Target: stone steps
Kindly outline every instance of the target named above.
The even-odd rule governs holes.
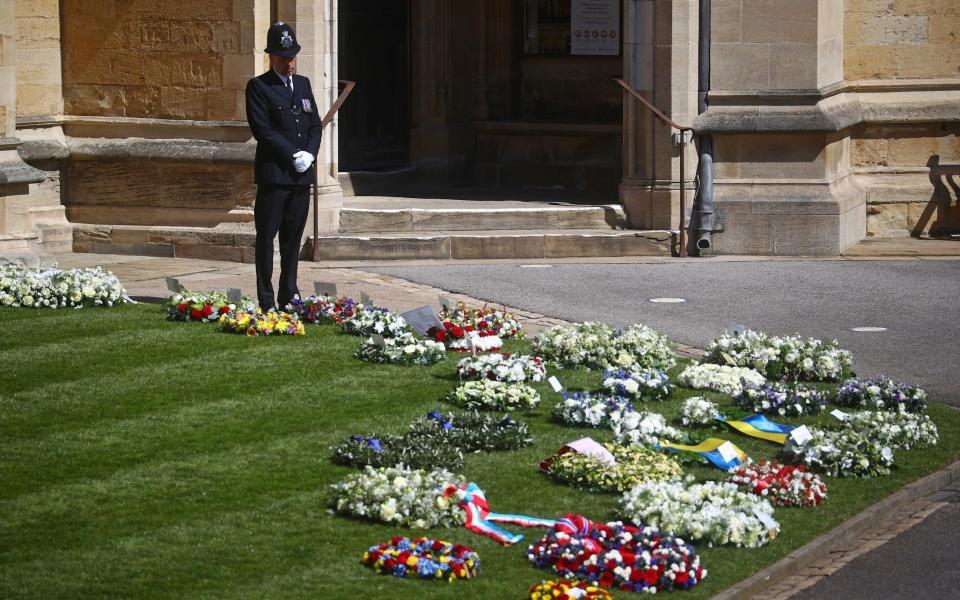
[[[626,218],[622,207],[618,205],[594,205],[586,206],[541,204],[533,207],[518,206],[462,208],[403,207],[399,208],[373,208],[345,205],[340,214],[340,234],[365,233],[457,231],[510,230],[588,229],[622,229],[626,227]]]
[[[608,229],[590,229],[568,230],[551,229],[547,230],[498,230],[360,234],[319,236],[318,241],[322,260],[412,260],[421,259],[444,260],[486,259],[541,259],[587,257],[666,256],[670,254],[671,233],[667,231],[616,231]],[[306,248],[307,256],[312,256],[312,238]]]

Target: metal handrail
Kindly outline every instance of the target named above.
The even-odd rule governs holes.
[[[319,245],[318,241],[319,233],[318,199],[319,175],[318,160],[315,160],[313,165],[315,178],[315,182],[313,186],[312,205],[313,203],[313,233],[312,254],[313,262],[319,262]],[[331,122],[350,94],[355,86],[357,82],[348,80],[339,80],[338,83],[345,85],[338,97],[322,120],[322,130]]]
[[[684,223],[686,210],[685,201],[685,164],[684,160],[686,141],[685,131],[694,132],[693,127],[683,126],[674,121],[634,89],[621,78],[612,78],[618,84],[628,93],[651,111],[660,121],[669,126],[680,131],[680,219],[678,256],[687,257],[685,227]]]

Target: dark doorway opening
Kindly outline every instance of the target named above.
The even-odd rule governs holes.
[[[338,60],[339,78],[358,82],[349,101],[341,109],[339,119],[339,170],[344,172],[385,170],[409,164],[410,93],[409,26],[410,19],[409,0],[350,0],[339,4],[339,56]]]

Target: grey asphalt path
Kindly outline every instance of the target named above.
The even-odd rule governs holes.
[[[884,375],[921,385],[932,398],[960,407],[960,260],[847,261],[839,260],[801,260],[732,262],[704,259],[698,262],[643,264],[558,264],[548,268],[533,268],[515,264],[466,264],[363,268],[571,321],[595,320],[623,324],[640,322],[659,329],[676,341],[702,348],[732,323],[775,334],[797,334],[835,340],[854,353],[854,367],[860,376]],[[687,300],[681,304],[654,304],[650,298],[677,297]],[[849,329],[861,326],[886,327],[883,333],[857,333]]]

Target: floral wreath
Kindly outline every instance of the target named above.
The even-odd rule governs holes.
[[[584,582],[562,579],[561,580],[547,581],[531,587],[529,593],[529,600],[567,600],[575,598],[583,600],[608,600],[613,597],[606,590]]]
[[[446,343],[450,351],[465,352],[471,352],[467,339],[471,337],[476,351],[485,352],[491,352],[500,350],[503,344],[502,340],[497,331],[489,328],[477,327],[467,324],[462,326],[449,321],[442,321],[442,327],[431,327],[426,334],[438,342]]]
[[[693,547],[681,540],[650,526],[635,527],[616,522],[605,524],[594,523],[579,515],[566,515],[554,530],[529,547],[527,553],[529,560],[540,568],[550,568],[561,576],[596,584],[603,588],[616,588],[629,591],[666,591],[690,588],[699,583],[708,574],[700,565],[700,559]]]
[[[775,506],[797,507],[818,506],[827,495],[826,485],[818,475],[806,471],[804,466],[785,466],[775,462],[761,461],[756,463],[742,465],[731,472],[731,481],[743,489],[759,496],[765,497]]]
[[[360,562],[382,574],[391,574],[397,577],[418,577],[424,579],[446,579],[450,581],[476,577],[479,573],[480,559],[477,553],[468,547],[440,540],[421,538],[394,537],[387,543],[371,546]]]

